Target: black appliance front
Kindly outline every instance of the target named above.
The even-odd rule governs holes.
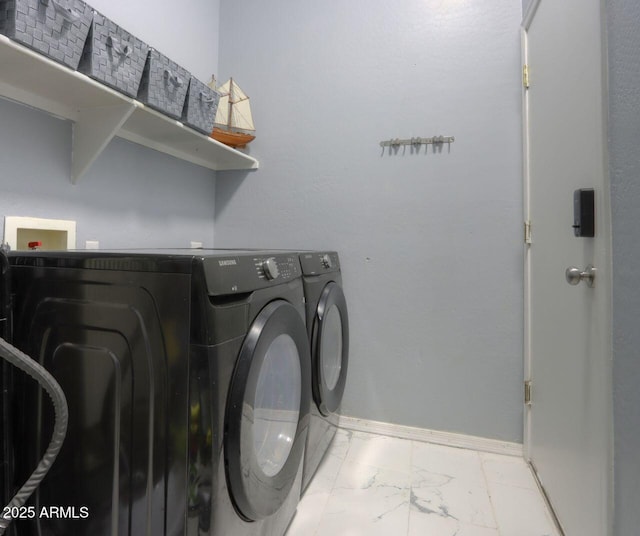
[[[205,267],[208,296],[198,295],[194,297],[190,368],[190,410],[188,474],[189,506],[188,535],[276,536],[284,534],[295,513],[301,490],[304,451],[309,421],[311,369],[309,349],[304,319],[304,297],[297,255],[273,255],[266,266],[263,258],[226,258]],[[263,288],[249,293],[246,283],[251,274],[257,277],[251,286]],[[247,272],[244,284],[237,276],[245,267]],[[231,297],[226,289],[236,289]]]
[[[283,534],[299,502],[304,448],[309,420],[311,365],[304,318],[303,293],[298,256],[228,253],[132,254],[41,253],[13,257],[14,315],[14,342],[52,372],[66,393],[70,411],[68,436],[55,464],[31,500],[36,516],[15,520],[11,530],[18,536],[186,535],[191,536]],[[47,403],[34,383],[16,374],[8,407],[13,415],[13,447],[8,477],[15,491],[35,466],[49,440],[53,420]]]
[[[349,349],[349,325],[346,299],[343,292],[339,258],[337,252],[307,252],[299,254],[303,274],[307,313],[307,325],[310,341],[312,361],[312,387],[315,404],[323,416],[327,417],[337,411],[341,403],[346,383]]]
[[[322,414],[328,416],[337,411],[341,404],[346,382],[348,360],[349,338],[348,317],[346,301],[342,288],[336,282],[332,281],[325,285],[318,301],[314,321],[312,328],[311,342],[313,361],[313,380],[312,384],[314,401]]]
[[[259,520],[274,514],[286,500],[294,484],[303,457],[306,435],[300,435],[307,418],[309,404],[310,360],[305,326],[300,315],[293,306],[281,299],[268,304],[255,319],[241,348],[230,390],[225,425],[225,463],[231,494],[239,512],[246,520]]]
[[[131,272],[15,266],[12,272],[16,306],[15,343],[52,373],[65,391],[69,407],[69,428],[63,448],[47,476],[32,498],[33,514],[14,521],[16,535],[165,535],[165,520],[184,517],[184,502],[165,503],[165,496],[184,496],[185,480],[181,460],[185,460],[184,413],[188,403],[186,390],[189,338],[189,306],[190,280],[187,274]],[[51,437],[53,414],[37,385],[23,375],[15,374],[13,387],[15,484],[24,482],[42,455]]]
[[[309,431],[305,455],[303,477],[303,490],[307,487],[318,468],[336,432],[339,417],[338,413],[345,389],[348,365],[349,341],[349,327],[347,306],[342,287],[339,259],[337,252],[305,252],[300,254],[300,259],[305,293],[307,326],[312,358],[312,387],[313,401],[311,405]]]

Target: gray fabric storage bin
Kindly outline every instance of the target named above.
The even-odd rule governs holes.
[[[136,97],[137,95],[149,48],[146,44],[98,12],[94,12],[93,20],[85,48],[82,55],[78,70],[94,79],[131,97]]]
[[[192,76],[190,80],[189,87],[182,117],[182,123],[204,134],[208,135],[212,132],[216,113],[220,97],[218,92],[210,88],[205,84]]]
[[[78,66],[90,27],[93,15],[93,9],[81,0],[0,0],[0,32],[11,39],[37,51],[46,56],[75,70]]]
[[[189,82],[191,75],[187,70],[152,48],[149,53],[139,90],[138,99],[145,104],[169,116],[177,119],[181,119]]]

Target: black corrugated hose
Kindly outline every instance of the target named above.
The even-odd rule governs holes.
[[[9,503],[2,513],[6,513],[9,515],[0,517],[0,535],[3,535],[12,521],[10,514],[14,509],[22,507],[44,478],[57,457],[65,438],[68,424],[68,408],[65,396],[60,386],[49,372],[38,363],[0,337],[0,357],[25,372],[39,383],[48,394],[53,402],[55,417],[54,429],[50,443],[42,459],[33,473]]]

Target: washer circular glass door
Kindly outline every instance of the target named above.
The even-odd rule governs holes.
[[[309,347],[303,320],[297,310],[285,300],[275,300],[262,309],[251,326],[241,348],[233,375],[228,399],[225,424],[224,455],[230,494],[238,513],[247,520],[259,520],[275,513],[287,498],[297,476],[303,454],[306,437],[304,424],[308,421],[311,376]]]
[[[289,457],[298,423],[301,397],[301,368],[297,349],[291,336],[283,333],[275,338],[267,350],[260,370],[255,391],[253,409],[253,432],[254,450],[259,467],[268,477],[272,477],[280,471]]]
[[[346,300],[340,286],[334,282],[330,282],[324,288],[318,301],[312,335],[312,385],[314,399],[321,413],[326,416],[334,412],[339,408],[345,388],[348,360],[349,334]]]

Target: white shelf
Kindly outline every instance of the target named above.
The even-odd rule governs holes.
[[[150,109],[141,103],[109,88],[80,73],[71,70],[0,35],[0,96],[37,108],[51,114],[74,122],[71,180],[77,182],[113,138],[117,136],[212,170],[228,170],[257,169],[259,164],[257,160],[195,131],[179,122]]]

